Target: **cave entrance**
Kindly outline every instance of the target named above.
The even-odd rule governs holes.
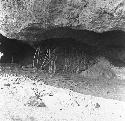
[[[54,37],[39,41],[34,42],[32,45],[25,42],[13,39],[9,39],[5,37],[2,36],[0,48],[0,52],[1,52],[5,55],[1,57],[0,63],[3,64],[8,64],[13,65],[11,64],[16,64],[20,66],[24,66],[31,65],[36,68],[50,71],[54,70],[54,74],[56,72],[65,72],[78,73],[87,69],[96,63],[97,63],[98,59],[98,58],[102,57],[106,58],[109,62],[115,66],[120,67],[121,67],[125,66],[124,57],[124,52],[125,48],[123,42],[124,36],[124,32],[118,31],[106,32],[101,34],[93,32],[88,31],[84,30],[82,34],[81,30],[79,35],[78,32],[80,30],[77,30],[77,34],[80,36],[77,40],[77,36],[75,35],[76,31],[74,30],[73,30],[75,37],[69,37],[63,38],[62,36],[60,37]],[[93,43],[95,42],[96,44],[91,44],[92,39],[93,39]],[[84,42],[84,40],[87,41],[88,39],[88,43]],[[71,35],[71,30],[70,33]]]
[[[99,52],[99,48],[98,48],[95,46],[89,45],[72,38],[52,38],[37,42],[35,42],[32,46],[29,44],[18,40],[12,39],[8,39],[4,37],[3,36],[0,47],[1,45],[0,51],[4,54],[1,59],[0,62],[2,65],[6,64],[10,65],[15,64],[20,66],[24,66],[31,65],[36,68],[39,69],[50,71],[53,71],[58,73],[62,72],[66,73],[73,73],[77,72],[78,73],[84,70],[85,70],[91,66],[95,63],[96,63],[96,57],[98,56]]]
[[[96,57],[98,56],[100,47],[99,49],[95,46],[89,45],[72,38],[53,38],[40,42],[34,44],[34,48],[36,48],[36,51],[34,55],[34,62],[35,66],[40,67],[44,69],[44,68],[48,70],[50,69],[55,70],[55,68],[57,72],[65,72],[72,73],[79,72],[85,70],[90,66],[92,66],[95,62],[96,64]]]
[[[84,41],[80,41],[80,39],[70,37],[64,38],[63,37],[49,38],[30,44],[17,40],[13,40],[3,37],[1,41],[0,50],[4,55],[0,60],[1,66],[1,72],[5,73],[9,73],[18,75],[19,74],[29,78],[33,81],[39,82],[43,82],[48,85],[64,88],[70,89],[84,94],[89,94],[96,96],[100,96],[106,98],[119,99],[120,97],[123,101],[124,96],[120,96],[124,93],[119,93],[118,97],[116,97],[116,92],[114,91],[120,88],[123,89],[123,83],[119,81],[119,78],[123,78],[122,74],[122,70],[118,70],[114,71],[110,64],[117,67],[125,67],[124,61],[124,57],[125,47],[123,43],[121,44],[119,38],[119,44],[116,44],[112,36],[112,31],[111,34],[107,33],[101,34],[97,34],[96,40],[98,38],[98,44],[85,43]],[[7,63],[7,67],[11,68],[4,68]],[[92,35],[88,32],[90,34],[85,37]]]

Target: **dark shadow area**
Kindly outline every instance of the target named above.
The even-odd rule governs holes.
[[[112,30],[114,31],[110,31],[104,32],[99,34],[98,41],[98,46],[102,46],[105,47],[103,46],[108,47],[117,47],[122,48],[120,47],[125,47],[125,32],[124,32],[120,30]]]
[[[36,38],[36,40],[41,41],[53,38],[73,38],[78,41],[80,41],[86,43],[90,45],[97,45],[102,46],[100,45],[104,46],[111,45],[124,46],[125,48],[125,41],[124,43],[125,37],[125,32],[124,32],[120,30],[114,30],[101,33],[97,33],[93,31],[83,30],[74,29],[67,27],[48,28],[47,30],[43,29],[41,29],[41,30],[34,27],[28,27],[30,28],[25,28],[24,30],[19,33],[19,35],[24,35],[27,41],[31,41],[31,38]],[[18,36],[17,38],[19,38]]]
[[[34,45],[34,46],[36,49],[39,45],[41,48],[41,49],[45,50],[51,48],[49,49],[54,49],[56,48],[61,49],[59,50],[63,52],[66,51],[65,53],[69,54],[68,53],[68,52],[71,54],[72,53],[72,54],[75,53],[73,50],[77,51],[78,54],[84,51],[85,53],[92,56],[97,55],[98,49],[100,49],[96,47],[98,46],[95,46],[89,45],[80,41],[75,40],[77,39],[69,38],[50,38],[52,39],[47,39],[43,41],[39,42],[36,42]],[[70,52],[68,51],[71,51],[71,52]]]
[[[31,64],[32,64],[34,56],[35,54],[35,58],[34,61],[38,61],[36,60],[39,59],[39,65],[37,62],[36,65],[38,64],[38,67],[43,66],[43,61],[46,61],[49,63],[49,54],[48,50],[50,50],[50,54],[55,57],[57,57],[56,59],[56,63],[59,67],[57,68],[62,68],[66,65],[65,63],[67,58],[69,58],[71,63],[72,61],[73,63],[69,65],[76,65],[77,66],[78,61],[84,65],[82,66],[90,67],[87,65],[91,65],[90,63],[94,64],[96,62],[96,58],[102,56],[106,58],[108,60],[115,66],[121,66],[119,67],[125,66],[125,64],[124,60],[119,57],[120,51],[125,49],[125,32],[119,31],[113,31],[101,33],[96,33],[91,31],[83,30],[77,30],[61,28],[57,28],[57,29],[46,32],[44,36],[46,39],[45,40],[37,41],[32,44],[33,46],[25,42],[23,42],[19,40],[13,39],[9,39],[1,35],[0,40],[1,44],[0,47],[0,51],[5,55],[1,58],[0,63],[15,63],[24,65]],[[59,35],[56,37],[55,35],[53,36],[54,32]],[[65,37],[66,33],[71,37],[66,36]],[[48,60],[45,60],[45,58],[48,58]],[[80,61],[85,61],[85,63],[84,63]],[[37,51],[38,47],[40,49]],[[92,42],[93,44],[90,43]]]
[[[104,46],[106,47],[102,46],[104,47],[100,46],[102,47],[99,53],[99,55],[106,58],[110,63],[116,67],[125,67],[125,47],[120,46],[116,45],[117,46],[109,45],[108,46]]]
[[[1,36],[0,41],[1,42],[0,47],[0,52],[1,52],[5,55],[1,57],[0,63],[19,63],[24,60],[24,59],[33,55],[35,51],[35,49],[33,48],[28,44],[18,40],[14,39],[9,39],[5,37]]]
[[[78,41],[72,38],[51,38],[53,39],[48,39],[44,41],[36,43],[34,45],[35,48],[40,47],[40,56],[35,58],[42,61],[40,63],[39,61],[39,66],[43,65],[42,66],[44,70],[44,67],[47,68],[49,67],[51,62],[53,61],[55,63],[56,67],[56,71],[61,71],[75,72],[78,67],[80,72],[86,69],[90,66],[91,66],[96,63],[96,57],[98,56],[99,52],[99,48],[95,46],[89,45],[85,43]],[[43,64],[44,60],[46,62]],[[50,63],[48,62],[51,61]],[[50,52],[48,52],[49,50]],[[48,54],[50,53],[50,55]]]

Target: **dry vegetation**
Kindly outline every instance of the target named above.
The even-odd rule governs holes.
[[[69,53],[67,54],[64,49],[64,52],[62,56],[59,52],[58,54],[58,48],[52,49],[47,49],[44,51],[41,50],[40,47],[37,47],[34,56],[31,66],[37,68],[37,69],[46,70],[47,73],[53,74],[53,75],[57,73],[78,74],[92,66],[93,64],[97,63],[98,60],[95,58],[91,56],[89,56],[83,51],[80,52],[80,53],[75,50],[75,48],[71,49]]]

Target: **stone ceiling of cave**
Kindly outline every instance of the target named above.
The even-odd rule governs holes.
[[[9,38],[16,38],[14,39],[33,41],[37,40],[39,35],[42,35],[41,38],[45,39],[46,37],[45,32],[52,29],[60,27],[64,27],[79,30],[88,30],[101,33],[105,31],[120,30],[124,31],[125,29],[124,23],[125,19],[125,1],[123,0],[4,0],[0,0],[0,33],[5,36]],[[66,37],[65,31],[61,32],[61,36],[65,35]],[[53,35],[53,36],[57,36],[58,35]],[[50,35],[52,34],[50,31]],[[58,31],[56,31],[57,33],[58,34]]]

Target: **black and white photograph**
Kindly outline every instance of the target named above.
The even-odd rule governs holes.
[[[0,0],[0,121],[125,121],[125,0]]]

